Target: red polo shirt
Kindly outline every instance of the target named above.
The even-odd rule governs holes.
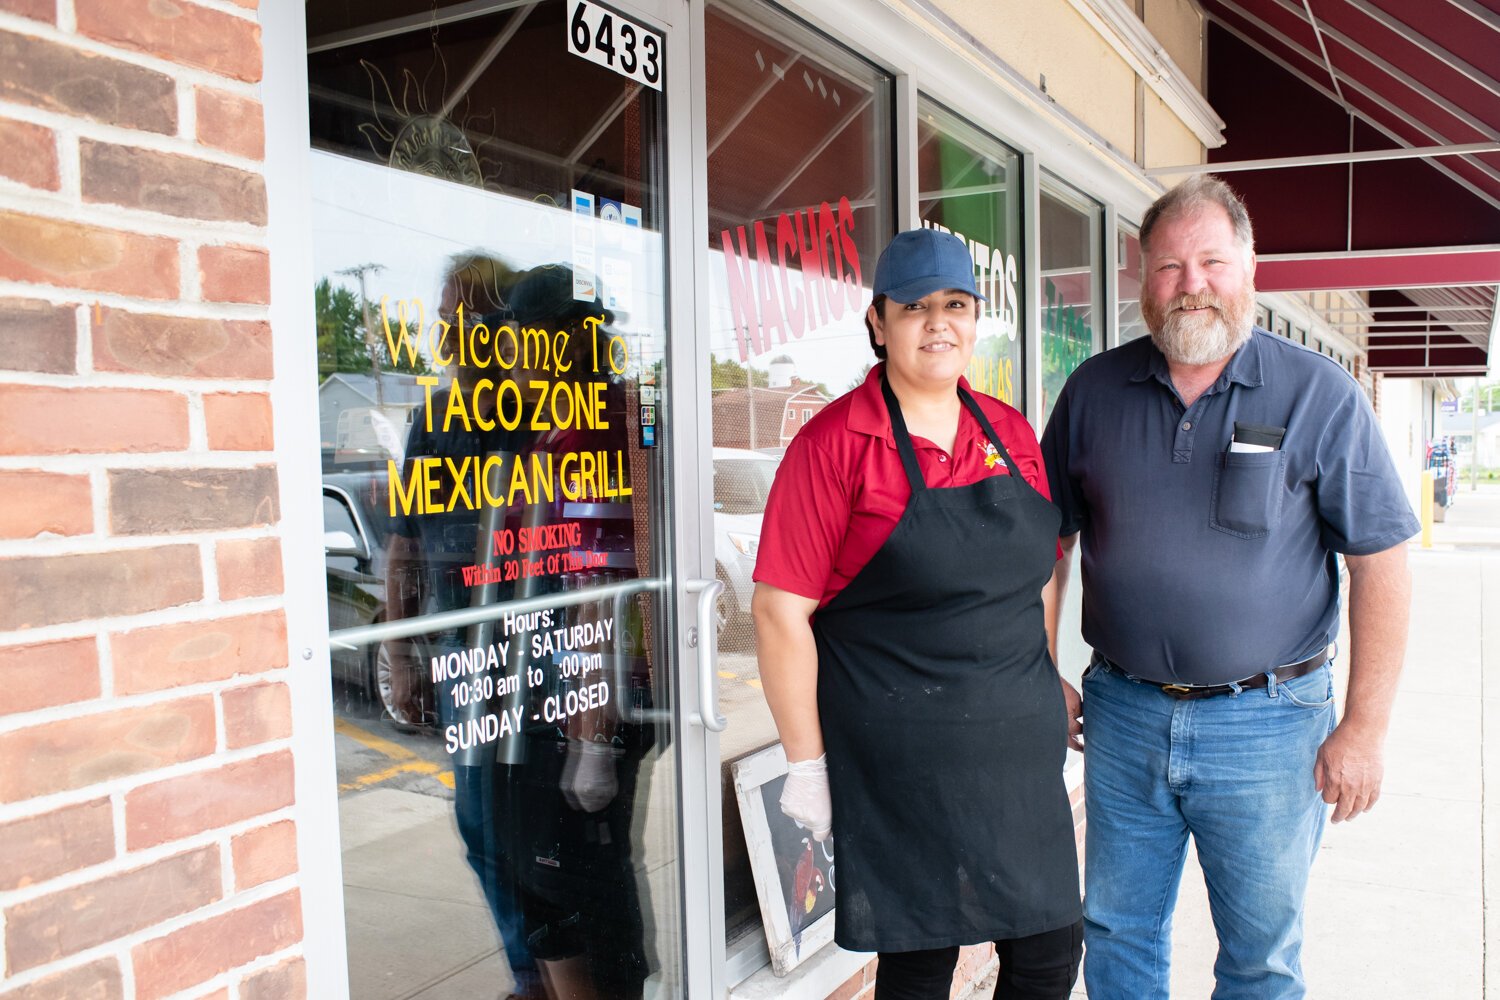
[[[879,388],[883,364],[877,364],[860,386],[829,404],[801,429],[787,449],[768,496],[753,579],[826,604],[854,578],[888,539],[903,514],[911,493],[894,439],[891,421]],[[1009,474],[1003,459],[986,466],[988,437],[973,415],[963,407],[952,456],[922,437],[912,439],[925,482],[930,488],[963,487],[988,476]],[[1047,479],[1034,431],[1016,409],[985,394],[973,395],[1028,483],[1049,499]]]

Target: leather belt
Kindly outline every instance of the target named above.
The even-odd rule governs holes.
[[[1199,686],[1141,680],[1140,683],[1157,688],[1174,699],[1183,700],[1195,700],[1245,690],[1261,689],[1268,686],[1268,675],[1263,672],[1232,684]],[[1284,683],[1305,675],[1327,663],[1336,653],[1336,644],[1329,644],[1317,653],[1298,663],[1280,666],[1269,672],[1274,674],[1279,683]]]

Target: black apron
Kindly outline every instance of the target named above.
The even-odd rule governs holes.
[[[854,951],[910,951],[1028,936],[1070,925],[1081,917],[1072,817],[1063,778],[1068,726],[1060,682],[1047,651],[1040,593],[1054,566],[1060,516],[1056,508],[1028,484],[971,394],[959,389],[961,400],[981,425],[1010,471],[964,487],[927,489],[897,399],[881,384],[912,495],[893,533],[869,563],[813,619],[818,655],[818,700],[829,768],[836,847],[836,943]]]

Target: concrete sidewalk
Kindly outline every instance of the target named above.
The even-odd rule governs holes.
[[[1375,810],[1351,822],[1329,827],[1311,877],[1304,962],[1312,998],[1329,1000],[1479,1000],[1500,975],[1500,933],[1486,925],[1486,912],[1500,897],[1500,813],[1493,793],[1500,793],[1500,486],[1482,485],[1476,494],[1464,483],[1443,524],[1434,525],[1433,548],[1409,547],[1414,593],[1409,651],[1387,746],[1385,791]],[[1216,945],[1202,879],[1190,851],[1174,928],[1173,998],[1200,1000],[1211,996]]]

